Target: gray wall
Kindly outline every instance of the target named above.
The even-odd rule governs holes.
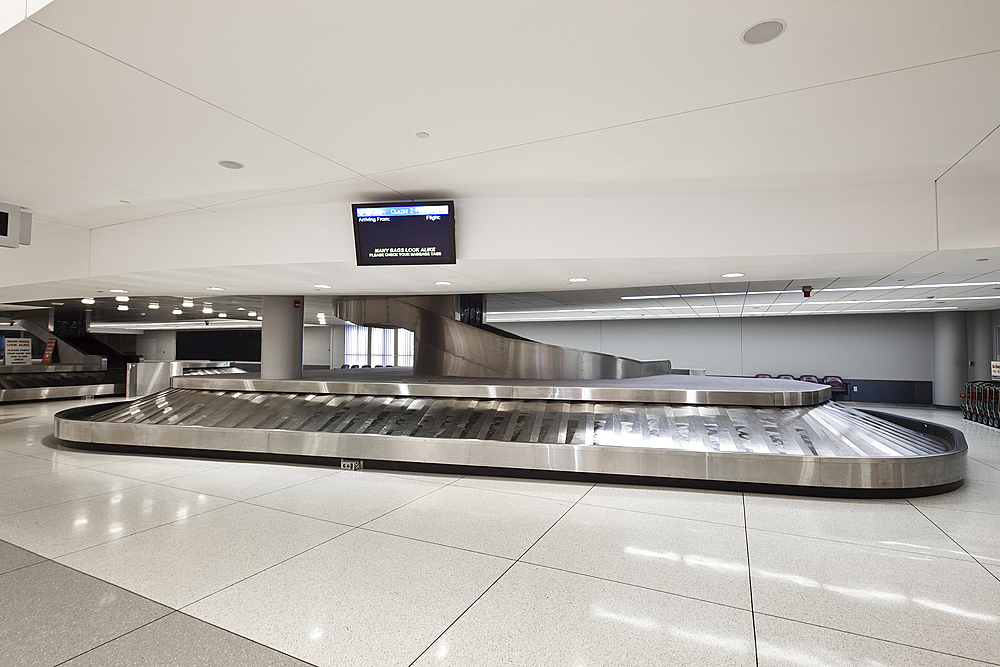
[[[324,366],[329,368],[331,363],[332,331],[331,326],[306,326],[304,331],[303,364],[309,366]],[[341,349],[341,357],[343,354],[343,349]]]
[[[157,360],[172,361],[176,359],[176,331],[146,331],[136,338],[136,354],[143,355],[146,360]]]
[[[840,315],[779,317],[625,320],[525,323],[505,323],[497,326],[532,340],[645,360],[670,359],[676,368],[703,368],[713,375],[793,374],[838,375],[844,378],[933,381],[933,319],[928,312],[879,315]]]

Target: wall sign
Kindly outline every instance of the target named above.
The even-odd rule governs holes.
[[[5,365],[30,365],[31,361],[31,338],[6,338],[4,342],[5,354]]]
[[[50,364],[53,360],[53,356],[56,351],[57,339],[53,338],[48,338],[46,346],[43,356],[42,361],[43,364]]]

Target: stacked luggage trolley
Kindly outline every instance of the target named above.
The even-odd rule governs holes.
[[[1000,427],[1000,381],[979,381],[966,383],[962,406],[963,416],[967,419],[995,427]]]

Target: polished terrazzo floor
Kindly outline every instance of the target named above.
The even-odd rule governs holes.
[[[962,420],[959,412],[924,409],[894,410],[963,429],[971,446],[968,481],[958,492],[907,501],[856,501],[439,475],[343,471],[319,467],[99,454],[60,448],[52,437],[52,414],[80,402],[0,406],[0,665],[241,665],[582,665],[952,666],[1000,663],[1000,431]]]

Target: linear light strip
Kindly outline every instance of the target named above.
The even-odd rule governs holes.
[[[906,289],[925,289],[948,288],[994,286],[1000,285],[999,281],[989,282],[971,282],[944,284],[921,284],[886,286],[843,287],[825,288],[814,290],[815,293],[824,292],[841,292]],[[623,300],[644,300],[678,298],[688,298],[726,296],[759,295],[770,294],[801,293],[800,289],[794,290],[779,290],[689,294],[677,294],[625,296],[619,298]]]
[[[614,312],[632,312],[662,310],[678,310],[716,308],[741,308],[766,307],[778,307],[795,305],[778,302],[769,303],[721,304],[708,304],[677,306],[616,307],[539,310],[513,311],[496,311],[488,313],[488,316],[505,315],[583,313]],[[929,299],[916,297],[910,298],[854,300],[818,301],[810,300],[801,304],[809,306],[878,303],[888,303],[925,302]],[[939,301],[980,300],[1000,300],[999,296],[957,296],[939,297]]]

